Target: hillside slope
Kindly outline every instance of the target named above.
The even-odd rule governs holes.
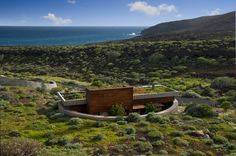
[[[224,36],[234,36],[235,32],[235,11],[229,13],[221,15],[211,16],[205,16],[193,19],[192,19],[177,21],[162,23],[146,29],[142,31],[141,36],[141,38],[156,39],[161,40],[166,39],[164,40],[175,39],[199,39],[218,38]]]

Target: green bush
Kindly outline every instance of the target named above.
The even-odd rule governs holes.
[[[56,114],[52,114],[50,117],[50,119],[57,121],[65,121],[65,117],[64,119],[65,116],[61,113],[54,113]]]
[[[132,127],[128,128],[125,128],[124,132],[125,130],[125,133],[130,135],[131,134],[135,134],[136,133],[136,129]]]
[[[9,101],[8,101],[1,99],[0,100],[0,109],[8,108],[6,107],[9,105]]]
[[[226,111],[232,107],[232,106],[231,102],[227,101],[223,101],[221,105],[221,109],[222,108]]]
[[[144,121],[140,121],[137,125],[141,127],[145,127],[149,125],[149,122]]]
[[[212,117],[217,116],[216,112],[213,111],[212,107],[211,107],[208,105],[199,104],[197,105],[192,105],[187,108],[186,109],[185,111],[187,115],[190,115],[194,117]]]
[[[12,137],[20,137],[21,135],[19,131],[14,130],[8,133],[8,135]]]
[[[225,132],[225,137],[232,140],[236,140],[236,132],[227,132],[226,134]]]
[[[102,134],[98,134],[94,136],[93,135],[92,140],[96,141],[100,141],[104,139],[104,136]]]
[[[131,113],[126,117],[126,121],[131,122],[139,122],[141,119],[140,114],[136,113]]]
[[[79,130],[80,128],[76,125],[70,125],[72,126],[68,127],[68,130],[72,130],[71,131],[75,130]]]
[[[119,104],[115,104],[117,105],[112,105],[111,109],[109,111],[109,115],[114,116],[124,116],[126,113],[124,108],[123,105]]]
[[[181,131],[174,131],[170,133],[171,136],[176,137],[180,137],[184,135],[185,134]]]
[[[78,149],[82,148],[82,144],[78,143],[69,143],[65,145],[65,148],[72,149]]]
[[[184,120],[192,120],[194,118],[192,116],[188,115],[183,115],[182,118]]]
[[[161,132],[157,130],[153,131],[155,130],[148,132],[147,135],[150,139],[163,139],[164,137],[163,133],[161,133]]]
[[[172,140],[175,145],[180,146],[189,146],[189,142],[186,140],[182,139],[178,137],[174,138]]]
[[[213,145],[214,143],[212,139],[205,139],[204,142],[206,145]]]
[[[214,79],[211,84],[211,88],[212,87],[216,89],[224,90],[228,90],[232,89],[236,87],[236,79],[229,77],[219,77],[215,79]]]
[[[214,143],[217,144],[224,144],[228,143],[228,142],[227,138],[224,137],[219,135],[215,135],[213,138]]]
[[[104,127],[108,124],[104,121],[96,121],[94,124],[94,126],[98,128],[100,127]]]
[[[197,150],[195,152],[194,150],[191,154],[191,156],[206,156],[206,154],[201,151]]]
[[[161,150],[160,149],[159,154],[164,155],[168,155],[168,152],[165,150]]]
[[[161,116],[157,115],[156,114],[151,112],[152,113],[148,113],[147,117],[146,115],[146,120],[153,123],[158,123],[162,124],[169,123],[169,119],[166,117]]]
[[[75,118],[71,118],[69,121],[69,124],[72,125],[76,125],[82,123],[82,120],[80,118],[76,117]]]
[[[155,141],[151,143],[153,145],[151,146],[158,147],[162,146],[166,143],[165,142],[161,140],[156,140],[158,141]]]
[[[68,144],[69,141],[67,141],[69,140],[63,137],[61,138],[57,138],[52,137],[48,138],[48,139],[45,143],[47,144],[45,145],[51,146],[55,145],[64,146],[67,144]]]
[[[144,153],[147,152],[151,151],[153,148],[150,142],[143,142],[139,141],[135,143],[134,144],[134,149],[138,152]]]
[[[39,156],[87,156],[87,155],[86,151],[80,148],[79,149],[75,148],[77,149],[63,148],[43,148],[38,155]]]
[[[145,105],[145,113],[154,112],[156,112],[158,110],[157,105],[156,105],[152,103],[149,103]]]
[[[7,140],[5,141],[1,140],[0,145],[1,156],[37,156],[41,149],[41,144],[36,141],[29,139],[18,138],[14,138],[14,139]]]
[[[117,121],[117,124],[122,125],[126,125],[127,123],[127,121]]]

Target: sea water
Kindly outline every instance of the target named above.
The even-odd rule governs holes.
[[[109,41],[128,39],[136,36],[140,34],[140,32],[146,27],[41,27],[19,26],[0,26],[0,46],[14,46],[37,45],[77,45],[100,42]]]

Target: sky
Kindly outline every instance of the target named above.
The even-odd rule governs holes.
[[[0,26],[151,26],[159,23],[178,20],[193,18],[201,16],[216,15],[225,13],[236,10],[236,0],[0,0]]]

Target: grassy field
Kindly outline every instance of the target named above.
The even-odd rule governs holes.
[[[116,122],[104,122],[81,119],[72,119],[57,112],[56,102],[57,98],[52,94],[45,92],[40,92],[29,88],[21,87],[1,87],[0,92],[1,93],[0,110],[1,125],[0,130],[1,140],[13,140],[16,138],[28,138],[33,139],[40,143],[42,147],[40,151],[42,155],[48,155],[58,153],[70,155],[95,155],[100,154],[105,155],[109,154],[111,155],[144,154],[153,155],[151,154],[176,155],[223,155],[235,153],[236,148],[236,116],[234,111],[229,111],[225,112],[221,109],[217,108],[221,113],[218,117],[206,118],[198,118],[187,115],[179,114],[162,117],[158,117],[158,120],[153,121],[149,119],[132,122],[121,119]],[[208,136],[198,136],[197,133],[199,131],[207,132]],[[60,144],[55,140],[63,140]],[[71,121],[76,120],[76,122]]]

